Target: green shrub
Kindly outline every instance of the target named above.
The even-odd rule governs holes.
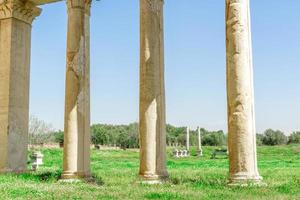
[[[263,144],[266,145],[272,145],[270,146],[279,145],[286,144],[287,142],[287,138],[284,133],[278,130],[267,129],[264,133],[263,140]]]
[[[300,132],[293,132],[288,138],[288,144],[294,143],[298,144],[296,143],[300,143]]]

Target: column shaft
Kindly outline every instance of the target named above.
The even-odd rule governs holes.
[[[139,125],[140,139],[140,175],[146,179],[154,179],[167,176],[166,163],[166,139],[165,104],[164,68],[164,51],[163,18],[163,0],[140,0],[140,32],[141,36],[140,75],[140,121]]]
[[[197,147],[198,155],[202,156],[200,155],[202,155],[202,151],[201,136],[201,128],[199,127],[197,128],[198,134],[198,145]]]
[[[188,126],[186,129],[186,150],[189,151],[190,145],[190,130]]]
[[[28,131],[29,105],[30,50],[31,46],[31,24],[34,18],[39,15],[41,10],[29,2],[17,1],[18,0],[9,0],[0,4],[0,10],[2,11],[0,14],[0,172],[21,172],[26,170],[27,162]]]
[[[64,158],[62,179],[70,179],[90,176],[90,114],[89,69],[89,13],[85,12],[88,6],[84,0],[68,0],[67,4],[68,6],[68,18],[67,53],[66,85],[65,108],[65,127]]]
[[[228,141],[229,151],[230,173],[230,178],[231,182],[236,182],[252,180],[258,181],[262,178],[259,175],[257,167],[256,148],[256,135],[254,113],[253,75],[251,38],[250,15],[249,0],[226,0],[226,25],[227,69],[227,89],[228,111]]]

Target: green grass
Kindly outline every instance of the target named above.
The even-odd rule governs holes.
[[[97,180],[97,184],[78,182],[80,183],[65,183],[57,181],[61,173],[62,150],[58,149],[42,149],[45,164],[35,173],[29,173],[18,175],[9,174],[5,175],[0,175],[0,199],[69,199],[134,199],[158,199],[163,200],[170,199],[174,200],[179,199],[237,199],[241,200],[266,199],[270,200],[295,199],[300,199],[300,146],[292,146],[258,147],[259,172],[264,178],[264,182],[269,185],[266,187],[229,187],[226,185],[228,172],[228,160],[223,157],[211,160],[210,158],[213,147],[204,147],[204,156],[201,158],[194,157],[179,159],[172,158],[169,152],[168,169],[170,176],[170,181],[162,185],[147,185],[139,183],[137,176],[139,161],[138,152],[133,150],[121,151],[114,150],[108,151],[92,151],[92,171]],[[192,150],[192,154],[196,151]]]

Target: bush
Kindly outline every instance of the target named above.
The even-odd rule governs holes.
[[[54,132],[55,142],[62,144],[64,143],[64,132],[60,130],[56,132]]]
[[[214,146],[222,146],[226,144],[226,137],[223,131],[221,129],[220,131],[212,132],[207,132],[203,134],[205,135],[202,135],[202,143],[203,145]]]
[[[293,132],[288,138],[288,144],[294,143],[299,144],[300,142],[300,132]]]
[[[272,145],[270,146],[279,145],[286,144],[287,140],[287,138],[284,134],[284,133],[278,130],[275,131],[271,129],[267,129],[264,133],[263,140],[263,144],[266,145]]]
[[[91,139],[93,144],[98,145],[116,145],[123,148],[135,148],[139,147],[138,134],[138,124],[136,123],[131,123],[133,124],[125,125],[116,125],[98,124],[92,125],[91,130]]]
[[[262,134],[256,134],[256,144],[259,146],[263,145],[263,141],[264,135]]]

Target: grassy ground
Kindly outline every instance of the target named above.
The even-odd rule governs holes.
[[[238,199],[242,200],[265,199],[272,200],[281,199],[300,199],[300,146],[280,146],[276,147],[258,147],[258,156],[260,173],[264,178],[264,182],[268,184],[268,187],[226,187],[228,168],[228,162],[226,158],[210,159],[212,147],[204,147],[204,157],[201,158],[193,157],[181,159],[174,159],[169,156],[168,163],[168,168],[170,175],[170,181],[162,185],[145,185],[138,183],[137,175],[139,160],[137,151],[130,150],[124,151],[92,151],[92,169],[93,173],[97,178],[97,184],[81,183],[66,183],[58,182],[57,180],[61,173],[62,151],[59,149],[41,149],[45,156],[44,160],[45,164],[38,172],[19,175],[0,175],[0,199],[68,199],[120,199],[124,200],[129,199],[158,199],[162,200],[167,199]]]

